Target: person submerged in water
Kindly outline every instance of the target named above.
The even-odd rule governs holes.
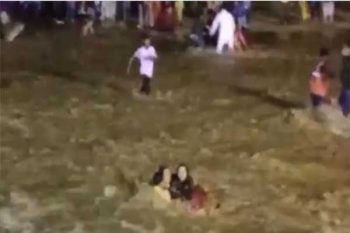
[[[170,185],[170,190],[171,198],[174,199],[187,200],[191,200],[193,190],[194,186],[192,177],[189,175],[189,171],[186,165],[182,164],[180,164],[177,169],[176,173],[172,175]]]
[[[192,178],[186,165],[182,164],[179,165],[175,174],[171,175],[170,169],[165,166],[160,166],[154,174],[152,179],[150,183],[154,187],[155,193],[168,203],[174,203],[180,210],[184,211],[192,216],[198,216],[209,215],[211,211],[219,208],[220,206],[212,195],[211,195],[199,185],[195,185]]]
[[[180,164],[177,169],[176,173],[172,175],[172,178],[170,184],[170,192],[172,200],[179,200],[181,205],[180,206],[184,208],[186,212],[192,215],[209,215],[212,209],[218,209],[220,206],[211,195],[198,184],[195,185],[189,171],[188,167],[184,164]]]
[[[171,197],[169,189],[170,188],[171,176],[171,172],[169,168],[165,166],[159,166],[158,170],[155,173],[150,183],[153,186],[155,191],[161,198],[167,202],[171,202]]]

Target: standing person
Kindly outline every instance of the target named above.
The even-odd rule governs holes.
[[[13,11],[13,9],[11,9],[15,6],[10,2],[5,2],[0,4],[0,35],[8,42],[12,42],[24,29],[24,24],[13,20],[10,15]]]
[[[159,15],[157,19],[156,25],[156,29],[160,31],[169,32],[174,32],[174,31],[176,27],[176,15],[174,11],[173,6],[171,2],[163,2],[162,10]]]
[[[236,19],[237,24],[239,29],[244,29],[248,28],[247,19],[247,10],[245,6],[244,2],[240,1],[236,2],[235,1],[234,14],[234,15]]]
[[[183,18],[184,2],[183,0],[179,0],[175,1],[175,7],[177,19],[177,22],[180,24],[182,24]]]
[[[310,15],[309,6],[307,2],[305,1],[301,1],[297,2],[299,3],[300,10],[301,12],[301,16],[303,21],[306,21],[310,19]]]
[[[225,4],[223,4],[222,8],[215,18],[210,29],[210,34],[211,36],[215,35],[215,31],[219,31],[218,39],[217,44],[216,51],[218,54],[222,54],[225,45],[226,45],[230,48],[229,49],[233,51],[234,47],[234,38],[235,24],[234,19],[232,15],[226,8]]]
[[[251,1],[244,1],[244,5],[246,12],[247,23],[249,24],[251,19],[251,5],[252,5]]]
[[[204,48],[205,44],[205,40],[204,38],[206,26],[205,23],[204,16],[203,14],[196,17],[192,26],[191,32],[189,36],[195,47]]]
[[[144,2],[140,1],[137,2],[138,10],[138,23],[137,27],[140,29],[143,29],[144,27]]]
[[[329,99],[327,97],[329,89],[329,79],[333,77],[333,74],[329,66],[329,53],[328,49],[322,48],[320,51],[320,56],[319,61],[311,75],[309,82],[310,88],[310,94],[311,100],[313,107],[318,107],[322,104],[326,103],[330,103]]]
[[[312,19],[317,19],[319,16],[320,6],[318,1],[310,1],[308,2],[309,4],[311,16]]]
[[[67,1],[66,17],[69,22],[73,23],[75,21],[76,13],[76,2],[74,1]]]
[[[158,58],[157,53],[155,49],[151,44],[151,40],[147,35],[144,39],[144,44],[136,50],[132,57],[130,58],[128,67],[127,72],[129,75],[132,63],[135,58],[139,60],[140,62],[140,68],[139,72],[141,76],[142,80],[142,84],[140,90],[139,90],[141,94],[148,95],[150,94],[151,90],[150,82],[153,77],[154,69],[154,61]]]
[[[333,1],[325,1],[323,2],[322,3],[322,8],[323,18],[323,22],[326,24],[330,24],[334,22],[334,10],[335,6]]]
[[[339,103],[343,112],[344,116],[349,116],[350,114],[350,41],[346,41],[348,42],[344,43],[342,51],[341,51],[343,59],[342,63],[341,80],[341,87],[342,85],[341,93],[339,99]]]

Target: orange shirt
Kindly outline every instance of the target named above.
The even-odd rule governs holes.
[[[314,71],[311,76],[310,81],[310,92],[313,94],[321,96],[327,96],[329,89],[329,81],[327,77],[323,74],[317,71]]]

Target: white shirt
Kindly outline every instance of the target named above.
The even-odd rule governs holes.
[[[143,46],[139,48],[138,48],[134,54],[134,57],[138,58],[140,62],[140,74],[148,77],[151,78],[153,77],[154,63],[154,59],[157,58],[157,54],[154,47],[152,46],[147,46],[149,47]]]

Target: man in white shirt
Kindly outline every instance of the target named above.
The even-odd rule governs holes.
[[[223,51],[224,46],[226,45],[230,48],[229,49],[233,51],[234,45],[234,39],[235,23],[232,14],[225,9],[226,6],[222,6],[222,7],[221,11],[217,14],[214,20],[210,29],[210,35],[212,36],[217,32],[215,31],[219,31],[218,39],[217,43],[216,52],[220,55]]]
[[[154,61],[158,58],[155,48],[151,45],[151,41],[149,37],[145,37],[144,41],[144,45],[138,48],[130,59],[127,71],[128,74],[130,72],[130,68],[134,59],[138,59],[140,63],[140,67],[139,72],[142,78],[142,84],[140,89],[140,93],[147,95],[149,95],[151,90],[150,83],[151,80],[153,76],[154,68]]]

